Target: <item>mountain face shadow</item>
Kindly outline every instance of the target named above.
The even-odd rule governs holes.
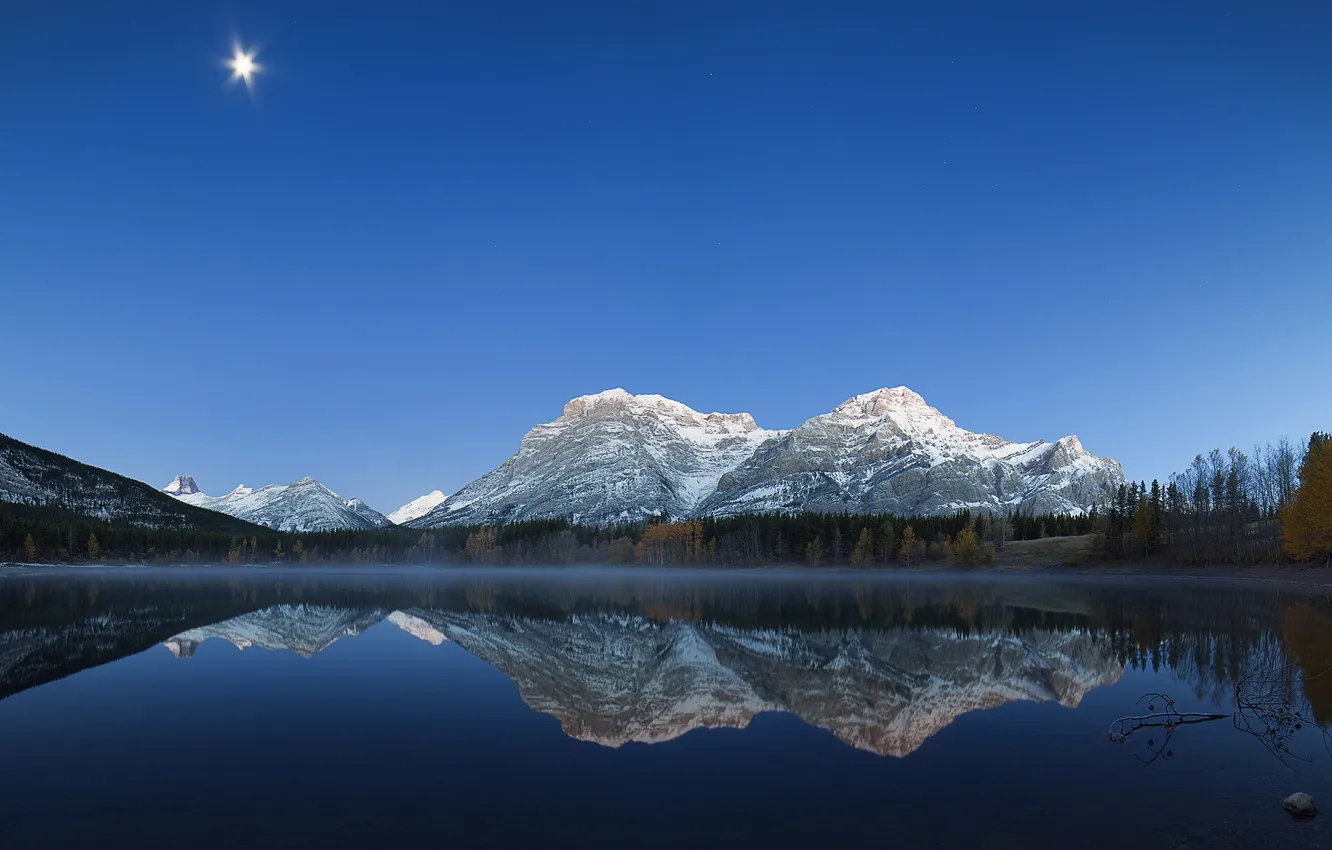
[[[493,570],[483,574],[415,582],[389,577],[331,578],[299,574],[257,575],[38,577],[0,582],[0,698],[160,645],[182,660],[211,638],[244,649],[288,650],[308,658],[374,627],[392,626],[436,646],[451,642],[510,677],[528,706],[556,718],[570,737],[609,746],[670,741],[696,728],[744,727],[761,712],[789,712],[860,750],[905,757],[961,715],[1024,699],[1076,707],[1091,690],[1118,682],[1128,667],[1169,667],[1201,696],[1219,696],[1264,651],[1296,664],[1318,656],[1300,623],[1326,620],[1329,598],[1308,592],[1225,588],[1165,582],[1144,590],[1087,581],[964,581],[787,575],[762,579],[628,572],[573,580]]]

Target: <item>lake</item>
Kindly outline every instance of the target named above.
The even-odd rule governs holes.
[[[0,568],[0,839],[6,849],[61,846],[235,848],[308,846],[607,847],[1201,848],[1328,847],[1332,814],[1297,824],[1281,808],[1282,797],[1301,790],[1332,806],[1332,754],[1321,726],[1332,720],[1332,628],[1332,599],[1324,590],[1274,582],[1234,583],[1119,577],[946,576],[765,571],[137,569],[60,571]]]

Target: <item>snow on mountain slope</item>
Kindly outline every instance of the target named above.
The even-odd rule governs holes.
[[[241,485],[225,496],[213,497],[199,491],[189,476],[179,476],[168,487],[177,486],[177,494],[164,487],[163,491],[186,503],[227,514],[278,530],[290,532],[306,532],[340,530],[364,530],[391,526],[389,520],[357,499],[344,499],[314,479],[306,477],[290,485],[269,485],[255,490]],[[179,492],[182,479],[188,480],[193,492]]]
[[[255,529],[235,519],[197,510],[143,483],[22,442],[0,434],[0,501],[55,508],[86,516],[150,527],[193,528],[233,531],[244,534]]]
[[[1089,454],[1076,437],[1026,443],[965,431],[905,386],[859,395],[787,432],[762,430],[748,414],[700,414],[671,399],[612,390],[571,400],[558,420],[530,430],[516,455],[407,525],[424,528],[450,524],[499,523],[554,516],[591,524],[642,520],[660,512],[673,518],[785,511],[888,512],[906,515],[951,513],[963,509],[1080,513],[1105,502],[1125,477],[1118,463]]]
[[[354,513],[371,524],[376,528],[384,528],[394,524],[391,520],[373,509],[359,499],[354,498],[345,501],[345,506]]]
[[[781,438],[768,443],[721,481],[699,512],[714,515],[784,510],[840,512],[888,512],[906,515],[950,513],[962,509],[1081,513],[1105,501],[1125,478],[1118,463],[1089,454],[1075,436],[1053,442],[1014,443],[996,436],[965,431],[905,386],[854,396],[829,413],[812,418]]]
[[[444,502],[447,497],[441,490],[435,490],[406,504],[386,516],[392,524],[401,525],[423,516]]]
[[[597,524],[643,520],[657,513],[679,518],[692,514],[725,474],[752,455],[754,448],[781,434],[760,429],[749,414],[699,413],[680,403],[655,395],[632,395],[620,388],[570,400],[558,420],[534,427],[523,439],[518,453],[495,470],[469,484],[427,514],[407,524],[423,529],[448,524],[495,523],[564,516],[576,522]]]
[[[195,481],[191,476],[178,476],[168,485],[162,489],[165,493],[175,496],[184,496],[200,493]]]

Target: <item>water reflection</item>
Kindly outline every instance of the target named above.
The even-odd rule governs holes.
[[[962,715],[1016,701],[1049,701],[1076,708],[1091,690],[1118,682],[1127,669],[1169,671],[1192,689],[1192,698],[1221,706],[1246,672],[1289,666],[1291,689],[1304,688],[1319,723],[1332,716],[1332,676],[1318,677],[1332,661],[1332,609],[1325,595],[1300,589],[1164,583],[1128,588],[1121,582],[946,581],[780,576],[761,578],[666,574],[538,575],[534,574],[317,576],[298,574],[180,575],[9,578],[0,584],[0,697],[161,644],[179,658],[189,658],[205,640],[223,639],[241,649],[289,650],[308,658],[374,627],[397,628],[431,644],[453,643],[506,674],[529,707],[557,718],[566,735],[609,746],[669,741],[700,727],[746,727],[760,712],[788,712],[861,750],[905,757]]]

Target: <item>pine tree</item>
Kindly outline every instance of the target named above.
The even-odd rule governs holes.
[[[897,538],[892,520],[884,520],[881,524],[875,539],[879,547],[880,561],[886,564],[895,558],[897,554]]]
[[[1311,437],[1308,449],[1299,470],[1299,484],[1290,503],[1282,514],[1285,551],[1298,561],[1325,558],[1332,564],[1332,435],[1316,432]]]
[[[822,542],[819,537],[815,537],[808,542],[805,548],[806,559],[810,567],[818,567],[822,556]]]

